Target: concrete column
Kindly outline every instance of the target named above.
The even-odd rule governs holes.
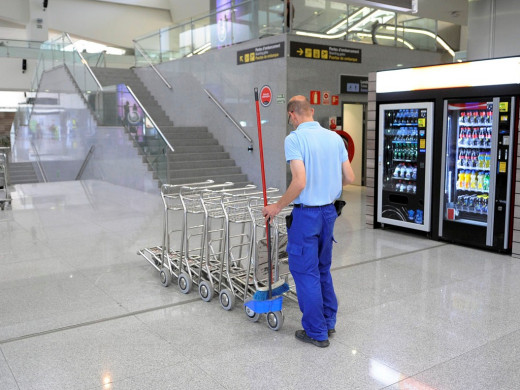
[[[48,13],[51,12],[52,6],[52,0],[49,0],[49,4],[47,10],[44,10],[43,5],[43,0],[30,0],[29,7],[29,22],[26,27],[27,35],[27,39],[33,41],[40,41],[42,42],[48,40],[48,22],[47,24]]]
[[[468,33],[467,60],[473,60],[511,56],[520,54],[520,42],[517,37],[520,35],[520,23],[518,23],[520,16],[520,7],[518,7],[518,0],[471,0],[468,4]]]

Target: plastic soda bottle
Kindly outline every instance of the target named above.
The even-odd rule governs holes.
[[[483,189],[484,174],[483,172],[479,172],[477,178],[477,189],[480,191],[484,190]]]
[[[480,168],[484,168],[485,166],[485,156],[484,152],[479,152],[478,159],[478,167]]]
[[[485,191],[489,191],[489,183],[490,177],[489,173],[487,173],[484,175],[483,184],[483,190]]]
[[[490,167],[490,161],[491,159],[490,152],[486,152],[485,157],[485,168],[489,169]]]
[[[470,180],[470,188],[474,190],[478,189],[477,188],[477,176],[475,171],[473,170],[471,171]]]
[[[467,170],[465,172],[465,188],[468,189],[470,188],[471,178],[471,171]]]
[[[465,173],[462,169],[460,172],[459,170],[458,181],[458,188],[461,189],[465,188]]]

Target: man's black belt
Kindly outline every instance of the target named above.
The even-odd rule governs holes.
[[[294,204],[294,207],[297,208],[313,208],[324,207],[332,205],[332,203],[328,203],[330,204],[322,205],[310,205],[298,204]]]

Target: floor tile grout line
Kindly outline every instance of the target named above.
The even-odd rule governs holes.
[[[145,309],[115,316],[81,323],[35,333],[25,335],[3,340],[0,340],[0,345],[36,337],[48,334],[57,333],[63,331],[110,321],[150,312],[178,306],[198,301],[200,299],[194,298],[194,299],[167,305]],[[340,267],[332,268],[331,271],[335,271],[366,264],[378,261],[390,259],[398,256],[421,252],[422,251],[449,245],[448,242],[431,247],[402,253],[390,256],[373,259],[359,263],[342,266]]]
[[[161,310],[201,301],[200,298],[193,298],[193,299],[161,306],[144,309],[106,318],[84,322],[78,324],[70,325],[49,330],[25,335],[2,340],[0,340],[0,345],[2,345],[14,342],[37,337],[49,334],[58,333],[63,331],[70,330],[102,323],[147,313],[159,310]]]
[[[331,271],[335,271],[353,267],[367,264],[379,261],[384,260],[392,259],[396,257],[416,253],[442,247],[444,246],[451,245],[448,243],[441,243],[443,244],[436,245],[431,247],[410,251],[388,256],[373,259],[353,264],[343,265],[345,266],[333,267],[332,266]]]

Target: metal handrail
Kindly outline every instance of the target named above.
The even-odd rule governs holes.
[[[103,50],[99,55],[95,66],[97,67],[99,65],[100,61],[102,61],[105,68],[106,68],[106,50]]]
[[[95,145],[92,145],[88,152],[76,177],[75,180],[80,180],[81,177],[89,161],[91,156],[93,153],[95,149]]]
[[[31,146],[33,149],[35,153],[37,159],[36,161],[41,174],[42,178],[46,184],[48,181],[48,180],[41,164],[41,159],[36,147],[33,141],[31,141]]]
[[[132,96],[138,104],[143,111],[144,113],[149,119],[151,123],[157,130],[161,137],[168,146],[173,153],[174,149],[162,132],[158,126],[156,124],[152,118],[141,103],[132,90],[127,84],[126,87]]]
[[[156,73],[166,85],[169,89],[172,89],[172,87],[159,71],[157,69],[149,57],[139,43],[135,40],[133,40],[134,44],[136,48],[139,52],[146,60],[147,62]]]
[[[103,92],[103,88],[100,82],[99,82],[97,78],[88,64],[88,63],[79,51],[75,48],[74,44],[72,45],[74,49],[78,54],[80,57],[81,61],[84,65],[98,86],[99,90]],[[68,38],[71,43],[73,41],[68,33],[64,33],[67,38]]]
[[[237,122],[229,113],[207,89],[203,89],[208,96],[217,106],[233,124],[242,134],[249,142],[251,144],[253,143],[252,139],[244,130],[241,125],[237,123]]]

